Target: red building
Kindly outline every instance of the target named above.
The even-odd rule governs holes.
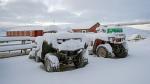
[[[72,29],[74,33],[75,32],[83,32],[81,33],[92,32],[97,33],[97,28],[100,27],[100,23],[97,22],[96,24],[89,28],[85,29]]]
[[[31,36],[32,37],[43,36],[43,32],[44,34],[43,30],[25,30],[23,31],[7,31],[7,35],[8,37],[21,36]]]

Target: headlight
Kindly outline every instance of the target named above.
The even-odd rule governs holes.
[[[107,39],[111,42],[114,42],[115,41],[115,37],[110,37]]]
[[[77,51],[78,54],[82,52],[84,50],[82,49],[81,49]]]

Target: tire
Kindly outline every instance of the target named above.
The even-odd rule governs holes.
[[[108,58],[110,55],[107,49],[103,46],[99,46],[97,50],[97,53],[96,53],[98,57],[101,57]]]
[[[51,61],[47,59],[46,58],[44,65],[45,63],[45,68],[47,72],[53,72],[54,71],[51,65]]]
[[[75,61],[74,62],[75,68],[81,68],[88,64],[88,60],[84,57],[82,56],[78,56],[74,59]]]
[[[58,66],[52,66],[52,64],[53,64],[51,60],[46,58],[44,61],[45,70],[48,72],[59,72],[60,71]]]
[[[40,57],[36,56],[35,59],[36,62],[41,62],[41,61]]]
[[[89,55],[93,55],[94,54],[92,50],[87,51],[89,52]]]
[[[33,51],[30,51],[29,55],[29,59],[35,59],[35,56],[33,55]]]
[[[122,44],[117,44],[119,45],[113,45],[113,52],[115,55],[115,57],[120,58],[125,58],[128,54],[128,52]]]
[[[35,56],[33,56],[29,55],[29,59],[35,59]]]

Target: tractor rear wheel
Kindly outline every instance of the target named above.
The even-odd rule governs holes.
[[[119,45],[113,45],[113,53],[114,53],[116,57],[121,58],[125,58],[128,54],[128,52],[122,44],[117,44]]]

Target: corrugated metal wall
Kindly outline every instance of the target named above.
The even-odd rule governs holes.
[[[19,36],[29,36],[33,37],[42,36],[43,34],[43,30],[31,30],[29,31],[7,31],[7,33],[6,33],[8,37]]]

